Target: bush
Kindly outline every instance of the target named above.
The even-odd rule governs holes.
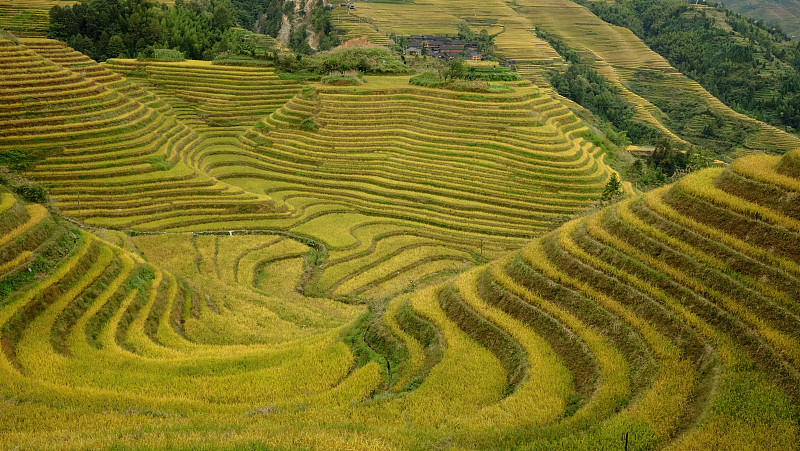
[[[616,197],[618,197],[624,194],[622,184],[617,174],[618,173],[612,173],[603,191],[602,196],[602,200],[610,200]]]
[[[431,72],[425,72],[415,76],[410,79],[409,83],[413,85],[434,88],[438,87],[442,87],[446,82],[435,73]]]
[[[170,49],[153,49],[153,59],[157,60],[166,61],[184,61],[185,59],[183,53],[178,50]]]
[[[29,169],[34,165],[35,161],[34,157],[31,155],[18,149],[11,149],[0,152],[0,166],[7,166],[12,171],[24,171]]]
[[[383,48],[343,48],[321,53],[311,56],[302,57],[283,54],[276,57],[276,66],[282,71],[286,72],[316,74],[321,75],[336,72],[356,71],[368,74],[399,74],[408,73],[409,70],[398,56]]]
[[[317,124],[316,124],[312,118],[307,118],[300,124],[300,128],[306,131],[316,131],[318,128]]]
[[[28,202],[38,203],[43,204],[47,202],[47,193],[44,187],[40,185],[36,184],[23,184],[15,188],[15,192]]]
[[[363,79],[353,76],[329,76],[325,77],[322,77],[321,82],[325,84],[339,86],[349,86],[360,85],[364,83]]]
[[[469,67],[467,71],[464,75],[464,78],[471,80],[498,81],[517,81],[522,80],[521,76],[507,68],[498,66],[496,67]]]
[[[513,88],[507,85],[498,84],[492,85],[482,80],[466,80],[462,79],[446,81],[435,73],[431,72],[425,72],[411,78],[408,82],[412,85],[433,88],[441,88],[464,92],[504,93],[507,92],[513,92]]]
[[[164,171],[171,169],[174,165],[174,163],[170,161],[166,160],[165,156],[153,156],[147,158],[146,161],[150,163],[154,169]]]

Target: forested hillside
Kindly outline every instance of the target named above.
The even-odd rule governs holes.
[[[314,52],[309,41],[309,34],[317,34],[318,47],[323,50],[331,48],[339,43],[331,24],[331,14],[319,0],[308,5],[277,0],[208,0],[176,1],[172,6],[147,0],[88,0],[71,6],[54,6],[50,11],[49,37],[65,41],[72,47],[98,61],[119,57],[153,57],[161,49],[180,51],[185,58],[209,60],[221,53],[229,50],[237,34],[233,28],[239,26],[275,37],[285,28],[289,38],[286,43],[294,51],[305,54]]]
[[[654,50],[665,57],[672,65],[702,85],[712,94],[736,110],[772,124],[800,128],[800,47],[779,29],[767,27],[761,22],[741,16],[723,8],[690,5],[680,0],[624,0],[613,2],[584,2],[601,19],[630,29]]]
[[[719,2],[730,9],[739,13],[758,19],[762,20],[769,26],[777,25],[791,37],[796,40],[800,37],[800,1],[796,0],[726,0]]]

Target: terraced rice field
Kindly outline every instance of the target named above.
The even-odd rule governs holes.
[[[291,231],[322,245],[327,260],[308,286],[312,293],[369,299],[385,297],[451,274],[519,245],[596,201],[609,174],[602,153],[582,136],[586,129],[569,110],[532,86],[516,85],[510,94],[475,94],[411,87],[407,77],[370,78],[364,89],[307,86],[279,79],[270,68],[233,68],[200,62],[170,63],[112,60],[100,66],[69,48],[50,40],[29,39],[16,43],[8,39],[1,49],[7,73],[0,148],[22,150],[45,158],[27,175],[48,185],[62,212],[93,227],[147,231],[221,231],[238,230]]]
[[[596,60],[595,67],[599,73],[617,85],[625,96],[636,106],[638,118],[653,125],[678,142],[701,135],[698,131],[688,130],[673,131],[665,125],[665,114],[654,105],[659,99],[655,97],[645,98],[632,84],[640,72],[659,74],[658,84],[665,89],[667,99],[683,93],[694,96],[711,110],[730,121],[751,129],[750,136],[745,147],[750,150],[776,152],[800,146],[800,140],[794,136],[734,111],[707,92],[704,88],[672,68],[664,58],[651,50],[629,30],[606,23],[595,16],[587,9],[568,0],[519,0],[514,10],[537,26],[560,37],[567,45],[580,51],[589,51]],[[502,43],[498,42],[498,47],[503,51]]]
[[[219,132],[223,130],[231,131],[235,135],[250,126],[259,119],[271,113],[283,105],[302,87],[299,83],[281,80],[271,68],[216,66],[204,61],[172,62],[139,62],[135,60],[113,59],[103,63],[105,67],[151,90],[170,103],[177,118],[200,132]]]
[[[193,170],[180,161],[182,152],[203,141],[196,131],[176,119],[170,106],[159,98],[67,48],[35,39],[29,45],[2,39],[0,43],[0,66],[3,88],[0,98],[0,149],[23,151],[45,159],[28,175],[52,186],[51,194],[56,197],[64,213],[97,225],[126,227],[169,218],[183,218],[191,211],[204,214],[247,211],[276,213],[269,198],[248,193],[210,178]]]
[[[672,185],[578,216],[595,202],[610,175],[603,152],[587,141],[586,126],[562,103],[534,85],[513,82],[508,93],[467,93],[410,86],[407,77],[370,77],[358,88],[279,81],[271,69],[229,68],[199,62],[167,63],[115,60],[101,66],[53,40],[0,38],[0,150],[18,150],[41,159],[26,175],[48,186],[55,209],[28,203],[0,186],[0,449],[138,448],[435,449],[661,449],[798,449],[800,442],[800,149],[781,156],[754,155],[690,175]],[[359,3],[359,9],[409,6]]]
[[[547,43],[536,36],[534,24],[526,18],[516,13],[508,3],[500,0],[479,1],[473,0],[455,2],[442,0],[420,0],[412,4],[369,2],[355,2],[357,8],[353,13],[372,21],[379,31],[398,35],[427,34],[456,34],[458,23],[465,22],[476,32],[485,29],[492,34],[498,34],[495,40],[497,46],[505,57],[512,59],[519,63],[532,63],[546,65],[558,62],[561,58]]]
[[[386,34],[381,33],[371,24],[355,14],[349,13],[347,9],[342,7],[337,7],[332,12],[332,22],[335,27],[344,33],[340,40],[344,41],[366,37],[368,42],[373,44],[385,46],[390,44],[390,40]]]
[[[379,285],[397,285],[396,279],[408,280],[423,263],[432,269],[461,269],[483,251],[486,257],[513,247],[546,229],[550,224],[581,209],[596,199],[609,174],[601,155],[580,136],[585,129],[570,111],[532,87],[519,86],[513,94],[476,96],[408,86],[406,77],[369,78],[363,89],[318,87],[298,96],[260,122],[241,139],[247,150],[236,147],[198,153],[191,158],[197,168],[223,181],[259,193],[264,193],[305,220],[291,229],[313,235],[315,230],[332,230],[331,238],[323,237],[332,257],[317,287],[337,295],[367,293],[368,298],[384,292]]]
[[[22,37],[43,37],[47,35],[47,31],[49,27],[49,10],[54,6],[68,6],[77,2],[74,0],[0,0],[0,30],[4,30],[12,32],[16,35]]]
[[[375,23],[380,31],[394,32],[399,35],[410,34],[455,33],[455,25],[464,20],[476,31],[483,27],[492,33],[499,33],[495,40],[498,52],[505,57],[514,60],[521,75],[539,86],[548,87],[543,71],[563,64],[562,59],[548,44],[535,36],[535,29],[539,27],[560,38],[570,47],[590,54],[596,60],[595,69],[619,88],[624,96],[636,107],[637,118],[654,126],[678,143],[697,140],[703,127],[678,129],[669,122],[667,115],[654,104],[678,96],[688,96],[707,105],[709,110],[726,119],[732,127],[747,129],[748,137],[744,146],[731,154],[731,158],[739,153],[757,151],[780,153],[786,149],[800,146],[800,138],[736,112],[719,101],[698,84],[672,68],[666,60],[651,50],[629,30],[606,23],[595,16],[586,8],[568,0],[522,0],[513,2],[448,2],[436,0],[427,0],[408,4],[357,2],[357,14]],[[658,85],[664,88],[664,97],[645,92],[635,84],[638,74],[656,74],[659,78]]]
[[[800,364],[800,304],[800,214],[795,201],[800,191],[800,150],[783,157],[751,156],[728,167],[699,171],[670,186],[625,200],[568,223],[497,260],[440,283],[390,299],[380,317],[384,343],[393,342],[401,364],[365,363],[340,341],[340,335],[363,308],[298,295],[296,287],[305,283],[303,259],[309,257],[309,247],[287,234],[157,234],[134,237],[104,231],[105,239],[74,227],[37,204],[26,204],[7,191],[0,192],[0,315],[2,325],[0,445],[13,448],[162,447],[226,447],[258,444],[282,448],[375,449],[450,447],[564,449],[631,448],[744,449],[756,442],[768,449],[797,449]]]
[[[48,185],[59,212],[24,202],[3,187],[0,196],[0,448],[209,447],[264,446],[325,449],[496,448],[631,449],[742,449],[757,443],[767,449],[798,449],[800,392],[800,209],[800,150],[780,157],[757,155],[690,175],[675,184],[552,227],[595,202],[610,173],[602,153],[584,138],[585,126],[561,103],[533,85],[514,84],[510,93],[471,94],[409,86],[407,77],[371,77],[359,88],[281,82],[270,69],[225,68],[199,62],[163,63],[114,60],[103,66],[54,41],[0,39],[0,150],[20,150],[43,159],[27,175]],[[626,61],[607,64],[624,81]],[[505,31],[529,32],[524,18]],[[62,214],[95,228],[77,229]],[[774,133],[770,146],[791,145]],[[359,318],[366,313],[376,319],[365,327]]]

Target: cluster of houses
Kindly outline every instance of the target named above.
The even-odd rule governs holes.
[[[458,40],[451,40],[450,38],[427,35],[413,35],[408,38],[408,46],[405,50],[405,53],[412,56],[421,55],[437,58],[447,61],[457,58],[464,58],[475,61],[479,61],[483,60],[483,56],[478,50],[478,42],[466,42]]]

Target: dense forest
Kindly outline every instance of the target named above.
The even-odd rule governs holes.
[[[176,0],[173,6],[142,0],[89,0],[70,6],[55,6],[51,9],[49,37],[65,41],[72,47],[100,62],[113,57],[151,57],[160,49],[179,51],[187,58],[207,60],[222,52],[229,50],[235,38],[232,28],[237,26],[276,37],[281,27],[284,15],[294,24],[291,31],[290,48],[300,53],[308,54],[314,52],[308,42],[305,21],[305,8],[302,3],[295,14],[295,3],[276,0]],[[319,50],[326,50],[339,44],[331,21],[330,11],[322,7],[322,0],[317,0],[309,21],[313,31],[321,34]]]
[[[768,27],[763,22],[739,15],[714,4],[709,7],[697,8],[683,0],[618,0],[613,3],[578,0],[605,21],[628,28],[682,72],[702,85],[712,94],[736,110],[775,125],[800,127],[800,47],[778,27]]]

